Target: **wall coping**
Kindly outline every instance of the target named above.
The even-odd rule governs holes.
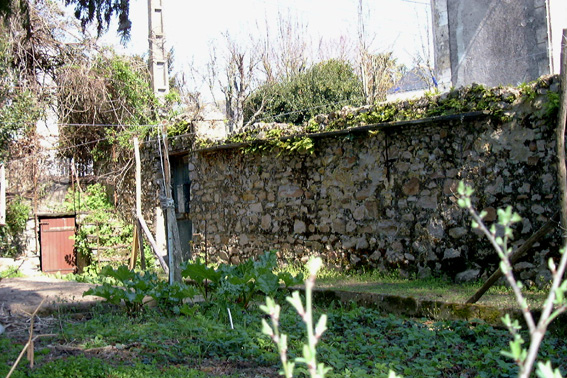
[[[492,115],[489,111],[476,111],[471,112],[448,115],[409,120],[397,121],[373,124],[369,125],[353,127],[341,130],[312,133],[305,133],[281,137],[273,140],[285,141],[290,139],[308,137],[314,139],[320,139],[333,137],[352,134],[357,134],[370,131],[395,129],[406,126],[418,126],[431,123],[441,123],[459,120],[461,121],[484,118]],[[254,141],[225,144],[197,149],[190,151],[186,151],[186,153],[204,153],[225,150],[231,150],[263,143],[270,139],[258,139]],[[177,154],[183,154],[183,152],[177,152]]]

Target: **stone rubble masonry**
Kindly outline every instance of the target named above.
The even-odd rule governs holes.
[[[403,272],[423,276],[444,274],[460,280],[489,276],[498,265],[498,257],[484,237],[471,228],[471,218],[456,203],[456,186],[461,179],[475,188],[473,202],[477,209],[487,211],[487,222],[497,219],[496,209],[512,206],[524,219],[516,226],[513,246],[517,247],[548,220],[557,209],[558,199],[556,180],[555,122],[535,115],[541,113],[545,91],[540,91],[533,102],[522,101],[507,111],[510,120],[486,115],[470,117],[444,117],[416,122],[398,122],[396,127],[383,129],[376,133],[356,132],[314,139],[314,154],[288,154],[275,152],[243,153],[238,148],[190,152],[188,166],[191,182],[190,216],[193,224],[193,253],[202,254],[206,245],[210,259],[222,259],[235,263],[268,250],[277,250],[282,258],[304,261],[311,254],[321,255],[331,264],[342,267],[364,266],[385,269],[399,269]],[[537,281],[551,256],[557,256],[558,234],[552,234],[537,243],[522,266],[522,279]]]

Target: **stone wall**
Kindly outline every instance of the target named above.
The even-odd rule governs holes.
[[[198,254],[207,250],[209,256],[236,263],[264,251],[276,249],[283,258],[305,259],[308,254],[319,254],[339,266],[368,266],[419,274],[423,276],[444,274],[457,279],[471,279],[491,273],[498,263],[497,256],[485,239],[470,229],[470,217],[457,206],[455,194],[458,181],[464,180],[475,188],[474,203],[479,210],[486,210],[488,223],[496,219],[496,209],[512,205],[524,219],[516,228],[514,245],[519,245],[547,221],[557,209],[555,162],[554,122],[538,116],[546,97],[544,89],[532,103],[521,102],[506,111],[509,120],[480,113],[448,116],[375,126],[369,133],[368,127],[312,136],[316,146],[313,154],[286,154],[277,152],[243,153],[236,147],[191,152],[189,158],[191,185],[191,217],[193,224],[193,251]],[[547,258],[557,252],[557,235],[550,235],[534,246],[526,260],[517,265],[522,279],[538,281],[544,273]]]

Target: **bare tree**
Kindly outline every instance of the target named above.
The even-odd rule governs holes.
[[[363,0],[359,0],[358,7],[358,62],[363,89],[367,104],[372,104],[376,102],[385,100],[387,92],[394,84],[400,75],[399,67],[393,57],[391,52],[380,53],[376,54],[371,52],[369,47],[371,43],[367,40],[369,39],[366,32],[366,22],[364,18]]]
[[[226,84],[223,89],[225,99],[226,113],[229,119],[229,133],[240,130],[244,125],[244,105],[246,100],[251,92],[256,76],[256,69],[260,61],[258,55],[251,50],[247,51],[240,47],[227,36],[228,48],[229,56],[225,72],[226,76]]]

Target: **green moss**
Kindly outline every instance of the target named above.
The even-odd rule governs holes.
[[[242,148],[242,152],[268,152],[285,150],[292,153],[305,150],[294,145],[298,143],[305,143],[304,139],[292,139],[287,142],[281,142],[283,136],[301,135],[325,131],[337,131],[355,127],[379,124],[397,121],[404,121],[481,111],[485,111],[501,122],[509,122],[511,119],[507,112],[514,104],[541,100],[542,89],[549,89],[552,77],[548,76],[539,79],[533,82],[521,84],[516,90],[500,87],[490,88],[477,84],[453,90],[442,95],[427,93],[421,99],[377,104],[370,108],[356,109],[345,109],[313,118],[301,125],[279,125],[274,129],[265,132],[265,136],[259,140],[259,131],[248,131],[230,136],[224,143],[250,143],[250,146]],[[537,118],[549,120],[556,116],[559,100],[559,94],[547,90],[547,94],[543,101],[542,111],[533,114]],[[201,142],[195,144],[200,147],[211,146],[212,142],[205,143]],[[311,147],[307,150],[312,151]]]

